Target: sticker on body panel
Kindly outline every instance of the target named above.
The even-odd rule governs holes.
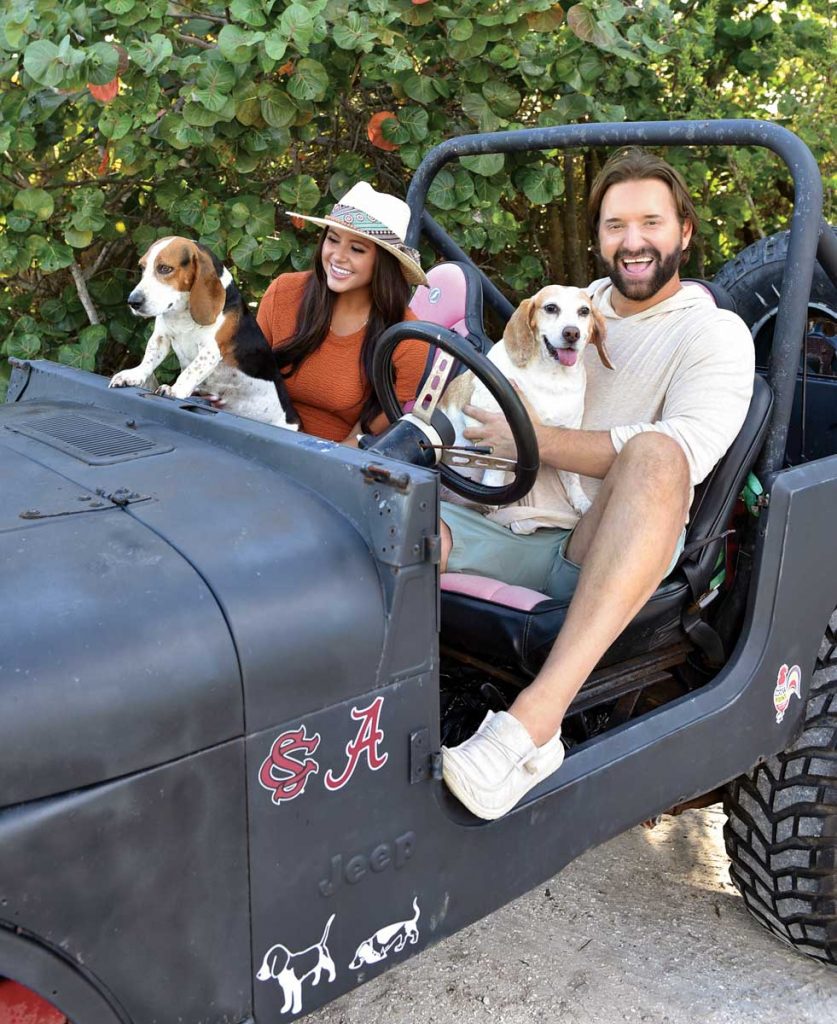
[[[307,736],[305,726],[301,726],[297,729],[286,731],[274,740],[269,754],[262,763],[259,773],[259,783],[272,793],[272,802],[276,804],[293,799],[304,792],[309,775],[319,771],[319,764],[311,756],[320,744],[320,735]],[[297,751],[309,756],[302,760],[289,756]]]
[[[357,970],[366,965],[371,965],[386,959],[390,952],[400,952],[408,941],[412,944],[417,943],[419,938],[418,920],[420,915],[420,909],[417,900],[414,896],[413,903],[414,916],[408,919],[385,926],[360,943],[349,966],[349,970]]]
[[[303,983],[310,979],[312,987],[319,984],[324,970],[327,974],[329,983],[334,981],[336,976],[336,967],[326,944],[330,928],[335,918],[333,913],[327,921],[321,939],[316,944],[297,952],[292,952],[280,943],[275,944],[265,953],[261,966],[256,975],[257,980],[266,981],[275,980],[281,989],[284,999],[280,1013],[299,1013],[302,1009]]]
[[[345,750],[348,762],[338,778],[330,768],[324,775],[324,784],[329,791],[339,790],[349,782],[362,756],[365,755],[368,768],[373,771],[377,771],[387,763],[389,753],[378,750],[384,739],[384,733],[380,725],[380,716],[384,700],[383,696],[379,696],[365,708],[352,707],[350,714],[353,720],[361,722],[355,737],[347,743]]]
[[[789,669],[786,663],[780,667],[773,696],[773,701],[776,712],[776,722],[780,724],[791,701],[791,697],[794,693],[799,699],[801,695],[801,671],[798,665],[794,665]]]
[[[320,745],[320,732],[309,736],[305,724],[282,733],[273,741],[267,757],[261,762],[258,778],[261,787],[271,792],[271,801],[277,805],[294,799],[304,793],[309,776],[320,772],[320,762],[312,756]],[[389,759],[388,752],[381,749],[385,736],[380,723],[384,697],[380,695],[364,707],[353,706],[349,712],[351,719],[359,723],[352,738],[344,747],[346,762],[338,775],[332,767],[326,770],[322,778],[324,788],[332,793],[340,790],[349,783],[363,760],[370,771],[377,772],[386,765]]]

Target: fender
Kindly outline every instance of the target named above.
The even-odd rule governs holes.
[[[19,934],[9,922],[1,921],[0,926],[0,962],[11,977],[46,999],[67,1016],[68,1020],[101,1024],[129,1024],[130,1019],[111,994],[104,989],[99,980],[73,963],[63,954],[46,946],[40,938],[26,934]]]

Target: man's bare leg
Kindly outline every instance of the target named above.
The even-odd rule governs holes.
[[[631,439],[616,458],[594,502],[573,533],[567,556],[583,568],[562,629],[541,671],[514,702],[509,710],[525,727],[538,747],[556,733],[570,704],[598,661],[658,586],[669,564],[688,512],[689,470],[681,447],[670,438],[657,432],[645,432]],[[452,542],[448,527],[442,522],[442,566],[444,571]]]
[[[605,651],[654,592],[669,565],[688,512],[689,470],[681,447],[667,436],[656,432],[645,432],[631,439],[616,458],[594,502],[574,531],[567,555],[583,567],[563,626],[541,671],[510,707],[510,711],[525,727],[538,747],[556,734],[569,705]]]

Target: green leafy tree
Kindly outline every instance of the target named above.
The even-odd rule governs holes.
[[[0,16],[0,354],[27,358],[44,356],[108,374],[136,360],[149,329],[125,307],[139,255],[157,236],[183,233],[206,243],[233,268],[246,293],[256,299],[276,273],[308,266],[315,232],[289,221],[283,210],[322,213],[360,177],[403,196],[411,173],[431,147],[452,135],[564,123],[699,117],[763,117],[788,125],[808,141],[833,186],[834,102],[829,10],[824,1],[740,4],[727,0],[588,0],[558,4],[547,0],[460,0],[456,3],[407,0],[232,0],[228,3],[163,0],[67,0],[8,0]],[[514,298],[546,279],[585,282],[595,271],[583,210],[586,193],[604,153],[551,153],[466,158],[440,172],[429,194],[429,210],[500,286]],[[698,249],[696,272],[709,274],[735,250],[786,222],[790,199],[786,177],[769,154],[675,151],[667,154],[685,173],[709,226]]]

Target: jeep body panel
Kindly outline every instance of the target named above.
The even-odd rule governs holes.
[[[798,664],[804,681],[833,602],[837,551],[810,545],[810,535],[828,536],[837,489],[837,457],[783,471],[770,482],[770,504],[763,514],[744,638],[714,682],[699,691],[574,749],[561,771],[500,822],[477,824],[430,774],[430,755],[439,745],[435,562],[426,554],[436,530],[435,478],[401,464],[364,471],[364,453],[326,445],[317,459],[299,457],[300,438],[258,426],[108,389],[91,375],[35,363],[25,396],[0,410],[4,445],[41,444],[4,429],[25,406],[43,416],[51,393],[76,392],[76,408],[106,424],[135,415],[139,432],[168,442],[172,417],[184,421],[172,451],[110,467],[69,466],[73,458],[44,444],[36,462],[94,495],[103,469],[117,482],[149,500],[10,526],[0,540],[42,534],[50,558],[68,535],[76,552],[90,523],[110,539],[124,530],[139,556],[160,544],[187,596],[176,607],[168,606],[168,575],[147,578],[126,556],[115,564],[113,588],[101,590],[101,542],[89,560],[69,563],[123,615],[147,616],[177,644],[181,628],[199,633],[191,642],[214,662],[202,683],[170,669],[159,697],[169,729],[139,715],[137,736],[149,735],[148,764],[95,784],[51,768],[52,794],[0,811],[0,918],[77,967],[128,1021],[198,1019],[198,1006],[212,1007],[211,1019],[291,1019],[279,980],[257,977],[271,948],[309,952],[334,914],[327,945],[336,973],[302,985],[303,1013],[480,917],[554,874],[578,854],[682,799],[713,788],[789,742],[804,704],[794,697],[778,724],[773,699],[780,666]],[[228,728],[202,734],[202,750],[164,745],[173,722],[215,708],[212,679],[225,674]],[[129,703],[147,678],[148,659],[140,648],[116,681]],[[414,917],[413,899],[420,910],[415,931],[386,951],[363,942]],[[106,725],[113,748],[133,743],[131,721],[117,718]],[[125,959],[124,949],[141,950],[155,966],[156,983]],[[337,589],[312,589],[338,558],[343,570]],[[227,490],[226,518],[220,514],[218,466],[226,478],[249,482]],[[282,502],[305,509],[305,520],[283,525]],[[320,610],[338,594],[341,620],[321,622]],[[340,651],[319,650],[322,628],[333,628]],[[32,659],[34,655],[6,633],[2,650]],[[382,514],[364,539],[362,523],[370,505]],[[308,465],[328,502],[304,485]],[[173,463],[171,492],[159,480],[167,459]],[[50,749],[26,758],[36,776]],[[25,692],[10,706],[30,717]],[[78,759],[93,739],[81,730]],[[190,628],[177,619],[194,604]],[[316,616],[299,614],[300,594]],[[125,604],[116,597],[118,577],[124,581]],[[48,579],[50,559],[35,560]],[[301,546],[286,543],[292,527]]]

